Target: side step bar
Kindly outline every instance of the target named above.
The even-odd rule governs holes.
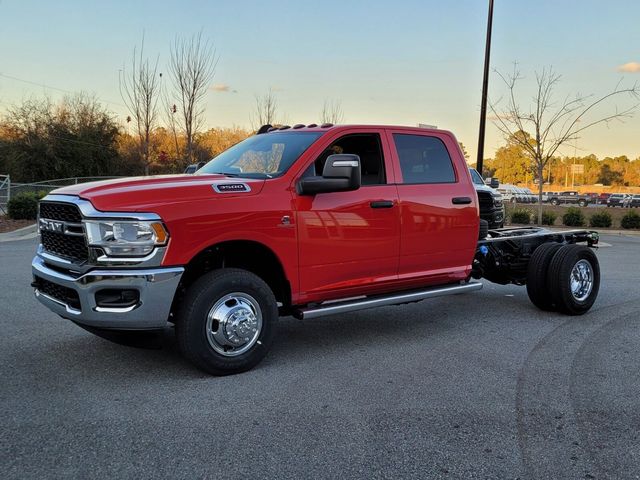
[[[416,291],[404,292],[397,292],[393,294],[368,297],[350,301],[328,303],[324,303],[317,306],[295,310],[292,315],[299,319],[311,319],[327,315],[350,312],[381,306],[395,305],[419,301],[424,299],[456,294],[482,289],[482,283],[473,281],[468,283],[434,287]]]

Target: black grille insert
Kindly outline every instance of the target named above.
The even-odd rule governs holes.
[[[88,248],[84,235],[69,235],[59,232],[47,230],[41,230],[41,242],[45,251],[52,254],[63,257],[72,261],[81,263],[88,260]],[[69,203],[42,201],[40,204],[40,218],[58,221],[67,223],[66,228],[70,231],[81,233],[83,228],[79,226],[75,227],[67,224],[80,224],[82,221],[82,215],[77,205]]]
[[[88,249],[84,235],[80,236],[66,235],[61,233],[43,230],[41,233],[41,240],[43,247],[47,252],[67,258],[74,261],[80,262],[88,260]]]
[[[81,309],[78,293],[73,289],[56,284],[40,277],[36,276],[35,279],[35,286],[41,293],[60,301],[72,308],[79,310]]]
[[[40,202],[40,217],[48,219],[68,222],[73,223],[80,223],[82,220],[82,216],[79,209],[76,205],[67,203],[51,202],[42,201],[44,202]]]
[[[494,206],[494,199],[491,193],[482,191],[477,192],[478,196],[480,209],[492,209]]]

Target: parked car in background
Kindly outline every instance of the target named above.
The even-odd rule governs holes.
[[[601,193],[598,195],[598,199],[597,203],[599,204],[606,205],[607,203],[607,201],[611,195],[610,193]]]
[[[525,192],[520,188],[510,184],[501,184],[497,190],[501,193],[505,202],[514,203],[529,203],[532,201]]]
[[[587,206],[590,202],[590,198],[584,195],[580,195],[577,191],[564,191],[550,198],[549,202],[553,205],[566,204],[576,204],[582,207]]]
[[[195,172],[204,166],[207,163],[202,161],[196,164],[192,164],[187,166],[184,172],[186,174],[192,174],[197,173]]]
[[[598,202],[599,194],[595,192],[591,192],[583,194],[585,197],[589,199],[589,203],[597,204]]]
[[[542,201],[545,202],[545,203],[550,201],[553,196],[558,195],[558,192],[555,192],[543,191],[542,197]]]
[[[634,194],[631,198],[629,203],[629,207],[635,208],[639,208],[640,206],[640,194]]]
[[[610,195],[607,201],[607,207],[625,207],[627,202],[627,195],[622,193],[615,193]]]
[[[526,195],[529,200],[529,203],[537,203],[538,201],[538,195],[534,194],[529,188],[522,188],[523,194]]]

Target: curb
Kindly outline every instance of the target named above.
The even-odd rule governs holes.
[[[0,233],[0,243],[4,242],[15,241],[30,239],[37,237],[38,233],[35,222],[34,224],[9,232],[4,233]]]

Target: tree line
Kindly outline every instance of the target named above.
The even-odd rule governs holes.
[[[56,178],[181,173],[187,165],[209,160],[222,151],[253,134],[262,124],[283,125],[285,117],[279,109],[277,96],[271,88],[265,95],[255,95],[254,111],[248,117],[251,128],[204,128],[205,98],[215,75],[219,57],[211,41],[200,32],[187,37],[176,37],[171,44],[165,72],[160,68],[160,56],[151,57],[146,54],[144,37],[133,49],[129,61],[120,69],[119,82],[120,93],[128,112],[125,121],[119,122],[95,96],[82,93],[67,96],[57,103],[47,98],[31,98],[9,108],[0,117],[0,174],[10,174],[13,181],[30,182]],[[340,100],[325,100],[320,116],[321,122],[340,123],[344,117]]]
[[[624,155],[620,156],[599,158],[593,154],[581,156],[552,156],[544,166],[542,173],[543,183],[569,188],[573,185],[586,185],[601,184],[605,186],[640,186],[640,157],[633,160]],[[524,184],[538,183],[538,174],[537,165],[531,162],[531,158],[524,150],[519,142],[507,140],[506,144],[497,149],[493,158],[485,159],[483,171],[485,176],[497,177],[501,183]]]
[[[138,134],[134,129],[121,125],[95,97],[83,93],[66,97],[59,104],[47,99],[30,99],[8,109],[0,119],[0,172],[10,174],[14,182],[31,182],[57,178],[178,173],[183,171],[188,160],[175,153],[187,151],[189,141],[185,133],[158,126],[149,131],[146,152],[141,152]],[[193,135],[190,156],[194,161],[206,161],[252,134],[250,130],[234,127],[230,128],[213,128],[197,132]]]

